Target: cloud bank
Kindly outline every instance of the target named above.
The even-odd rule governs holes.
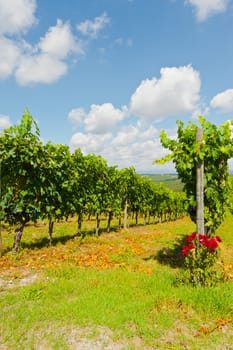
[[[36,0],[0,0],[0,34],[13,34],[24,33],[33,25],[37,22],[35,15],[36,7]]]
[[[147,78],[141,82],[131,96],[128,107],[126,106],[119,108],[114,107],[111,103],[105,103],[101,105],[91,105],[88,113],[81,107],[74,108],[69,112],[68,119],[78,131],[74,133],[70,140],[70,149],[81,148],[84,154],[93,153],[99,154],[109,161],[110,165],[119,165],[120,168],[128,166],[133,163],[137,171],[144,171],[152,168],[156,171],[162,171],[163,167],[152,166],[153,160],[163,157],[167,152],[160,144],[160,135],[159,122],[164,120],[185,115],[190,118],[196,117],[201,114],[203,115],[211,109],[218,109],[225,112],[233,112],[233,89],[226,90],[214,96],[208,106],[203,103],[201,97],[201,82],[200,73],[190,65],[177,67],[163,67],[160,71],[160,77]],[[176,127],[173,129],[166,129],[167,134],[171,137],[176,137]],[[166,171],[175,171],[172,163],[166,166]],[[130,117],[130,122],[126,119]]]
[[[219,111],[224,113],[224,112],[228,113],[233,112],[233,89],[229,89],[219,93],[211,100],[210,105],[213,108],[217,108]]]
[[[151,120],[158,119],[172,115],[175,115],[189,113],[196,109],[200,98],[200,91],[201,83],[199,73],[192,68],[189,64],[188,66],[178,67],[165,67],[160,70],[161,77],[159,79],[155,78],[143,80],[132,96],[130,106],[131,111],[134,115]]]
[[[36,0],[0,0],[0,79],[5,79],[13,75],[19,85],[50,84],[55,82],[67,73],[71,63],[70,56],[75,55],[76,61],[79,56],[85,54],[85,44],[84,39],[80,39],[73,31],[69,22],[65,22],[61,19],[58,19],[55,25],[49,27],[47,31],[37,44],[32,45],[24,39],[24,35],[35,25],[37,24],[36,11],[37,4]],[[111,20],[106,13],[104,13],[92,21],[88,20],[83,22],[77,26],[78,31],[83,35],[96,39],[98,35]]]
[[[199,72],[195,70],[191,65],[177,67],[163,67],[160,72],[160,78],[145,79],[141,82],[132,95],[129,102],[129,106],[124,106],[120,108],[116,108],[110,103],[105,103],[101,105],[92,104],[88,113],[80,106],[71,110],[68,116],[69,121],[79,130],[72,137],[70,141],[70,145],[72,149],[81,148],[84,154],[92,153],[96,153],[101,155],[113,164],[117,164],[121,167],[127,167],[131,159],[137,170],[144,170],[150,168],[154,159],[163,157],[166,152],[161,146],[159,138],[159,130],[156,126],[158,121],[178,114],[189,113],[193,112],[198,107],[200,100],[200,92],[201,82]],[[176,133],[176,130],[167,130],[168,134],[173,137]],[[129,123],[126,118],[131,118]],[[173,165],[170,169],[174,170]]]

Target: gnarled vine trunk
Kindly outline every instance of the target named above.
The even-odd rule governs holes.
[[[121,219],[122,219],[121,214],[120,214],[118,218],[118,226],[120,230],[122,228]]]
[[[20,244],[23,233],[24,228],[27,222],[27,220],[23,219],[21,221],[20,219],[19,228],[18,226],[15,230],[14,239],[14,241],[12,249],[12,253],[13,251],[14,253],[18,251]]]
[[[127,229],[127,215],[128,217],[127,208],[128,206],[127,199],[125,200],[124,215],[124,229]]]
[[[49,227],[48,234],[49,244],[52,244],[52,239],[54,224],[54,220],[53,222],[50,218],[49,223]]]
[[[108,216],[107,226],[107,230],[108,234],[110,232],[110,228],[112,227],[110,227],[113,214],[112,211],[109,211]]]
[[[136,211],[135,216],[135,223],[137,227],[138,224],[138,211]]]
[[[76,233],[78,236],[81,235],[82,221],[82,213],[79,213],[78,216],[78,220],[77,233]]]
[[[96,216],[96,236],[100,235],[99,234],[100,228],[100,223],[101,219],[99,213],[97,213]]]

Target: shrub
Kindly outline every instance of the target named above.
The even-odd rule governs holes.
[[[219,245],[222,241],[219,236],[211,237],[194,232],[186,237],[187,244],[182,246],[182,254],[184,258],[184,265],[187,272],[187,277],[189,282],[196,286],[200,285],[203,286],[211,286],[215,285],[217,281],[221,280],[223,276],[222,272],[217,269],[216,263],[218,262],[220,254],[220,250]]]

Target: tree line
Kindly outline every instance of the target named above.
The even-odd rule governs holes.
[[[120,226],[126,228],[129,215],[134,215],[137,224],[139,215],[143,215],[145,223],[149,223],[153,220],[173,220],[187,213],[187,201],[184,193],[174,192],[163,185],[156,184],[149,178],[138,175],[133,167],[119,170],[117,166],[108,166],[107,161],[100,156],[93,154],[83,155],[80,148],[71,153],[68,145],[48,143],[44,144],[41,140],[38,125],[27,110],[23,114],[20,124],[4,130],[0,137],[0,175],[1,181],[0,212],[0,220],[10,225],[16,225],[13,247],[13,251],[18,251],[25,225],[30,221],[35,222],[39,219],[48,221],[48,230],[49,240],[52,241],[53,228],[56,221],[67,219],[71,216],[77,216],[77,234],[81,233],[83,220],[87,216],[96,216],[96,234],[99,234],[101,216],[105,216],[107,220],[107,231],[110,231],[111,224],[113,217],[118,218]]]

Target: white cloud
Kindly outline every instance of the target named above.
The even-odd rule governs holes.
[[[216,108],[220,110],[222,112],[227,112],[225,113],[232,112],[233,112],[233,89],[228,89],[218,94],[211,100],[210,105],[212,108]]]
[[[120,129],[116,135],[109,144],[108,147],[103,148],[102,153],[103,157],[105,157],[111,165],[116,164],[121,168],[125,167],[134,166],[137,171],[153,170],[157,172],[158,168],[152,164],[155,159],[158,159],[165,155],[166,152],[160,143],[159,133],[158,130],[150,127],[148,129],[142,130],[138,127],[128,126]],[[145,135],[149,135],[146,139]]]
[[[204,21],[209,17],[218,13],[221,13],[227,10],[228,0],[186,0],[186,3],[192,5],[195,9],[196,16],[198,21]]]
[[[65,74],[68,69],[68,64],[63,60],[72,52],[77,52],[82,53],[81,43],[80,45],[72,33],[68,23],[63,23],[63,21],[58,19],[56,25],[57,26],[50,27],[46,34],[40,41],[37,47],[38,53],[30,56],[22,56],[16,71],[16,79],[19,84],[26,85],[36,83],[51,83],[57,80]]]
[[[83,35],[88,36],[92,38],[97,38],[98,35],[101,30],[111,21],[107,14],[104,12],[103,14],[97,17],[95,17],[93,21],[89,20],[86,20],[78,25],[77,24],[77,28]]]
[[[16,81],[21,85],[27,85],[41,83],[49,84],[56,81],[67,73],[69,66],[68,57],[69,53],[84,54],[83,44],[72,32],[69,23],[64,23],[59,18],[55,26],[51,26],[45,34],[40,40],[39,43],[33,46],[29,43],[16,35],[11,39],[6,37],[7,33],[15,34],[19,33],[27,28],[35,22],[33,14],[37,3],[33,0],[9,0],[8,2],[0,0],[0,18],[4,19],[2,25],[0,21],[0,27],[3,34],[0,38],[0,79],[5,79],[11,75],[15,75]],[[12,24],[12,31],[8,30],[5,24],[5,16]],[[26,17],[20,16],[24,9]],[[15,21],[16,16],[20,22]],[[31,10],[31,16],[29,16],[29,10]],[[26,11],[25,8],[26,4],[28,7]],[[11,4],[11,7],[5,4]],[[16,8],[12,8],[13,4]]]
[[[20,50],[17,46],[13,41],[3,37],[0,37],[0,79],[4,79],[11,75],[13,72],[16,66],[20,56]]]
[[[2,130],[10,127],[11,126],[11,122],[9,116],[0,115],[0,130]]]
[[[86,113],[84,109],[82,108],[75,108],[77,109],[73,109],[69,112],[68,117],[69,121],[76,127],[82,126],[84,122],[84,118],[86,117]]]
[[[94,105],[96,104],[91,105],[91,108],[85,119],[86,131],[91,132],[98,134],[102,134],[108,132],[112,132],[112,131],[115,126],[119,121],[123,120],[126,114],[126,110],[125,108],[119,109],[114,108],[114,106],[110,103],[105,103],[101,105]]]
[[[41,54],[33,56],[22,56],[18,68],[17,67],[15,75],[17,82],[21,85],[28,85],[38,83],[44,83],[48,84],[53,82],[57,80],[66,73],[68,68],[66,63],[48,55],[49,54]]]
[[[68,117],[69,121],[77,128],[84,128],[87,133],[97,134],[102,135],[108,133],[112,133],[117,126],[117,124],[121,121],[126,117],[128,113],[128,109],[124,106],[120,109],[115,108],[111,103],[105,103],[101,105],[92,104],[88,113],[87,114],[83,108],[79,108],[73,109],[69,112]]]
[[[90,133],[83,133],[79,132],[77,133],[76,133],[72,136],[70,141],[70,145],[72,149],[81,148],[82,152],[85,154],[93,153],[97,154],[101,154],[104,149],[108,143],[110,138],[111,138],[111,134],[99,135],[94,135]]]
[[[159,133],[157,129],[152,126],[149,126],[148,128],[140,133],[140,138],[145,141],[146,140],[155,139],[159,137]]]
[[[33,45],[24,40],[22,36],[37,21],[35,16],[36,4],[36,0],[0,0],[0,79],[4,79],[12,75],[14,75],[18,83],[23,86],[40,83],[50,84],[56,81],[67,73],[70,63],[68,57],[71,53],[76,54],[76,58],[72,60],[73,64],[77,62],[77,55],[85,54],[85,42],[78,39],[78,37],[72,33],[71,25],[58,18],[55,26],[51,26],[37,44]],[[110,21],[110,19],[105,12],[101,16],[97,17],[92,21],[86,20],[77,27],[83,34],[95,39],[98,34]]]
[[[43,52],[55,57],[61,59],[65,58],[71,52],[76,52],[83,53],[81,42],[78,43],[71,31],[70,25],[67,23],[62,23],[64,22],[58,18],[56,26],[49,27],[49,29],[43,38],[41,38],[38,48]]]
[[[125,126],[121,129],[120,130],[115,137],[112,142],[112,145],[116,147],[127,147],[131,144],[135,142],[140,135],[139,133],[139,129],[136,127],[132,125],[127,125],[129,126]]]
[[[119,125],[114,131],[114,133],[99,134],[78,132],[73,135],[70,141],[71,149],[80,148],[84,154],[94,153],[100,155],[107,160],[109,165],[118,165],[119,168],[134,166],[137,171],[153,170],[158,171],[162,169],[152,164],[154,160],[160,158],[165,155],[167,151],[162,146],[160,143],[159,130],[151,126],[143,129],[141,125],[134,126],[132,125],[125,126]],[[174,170],[173,165],[169,170]]]
[[[131,97],[131,112],[135,115],[150,120],[157,119],[159,120],[170,115],[189,113],[195,110],[198,106],[200,98],[200,91],[201,83],[199,73],[189,65],[188,66],[178,67],[165,67],[160,70],[161,78],[159,79],[154,78],[145,80],[142,81],[139,86]]]
[[[0,0],[0,34],[13,34],[17,33],[24,32],[30,28],[35,22],[36,24],[36,19],[34,14],[36,9],[36,0]]]

